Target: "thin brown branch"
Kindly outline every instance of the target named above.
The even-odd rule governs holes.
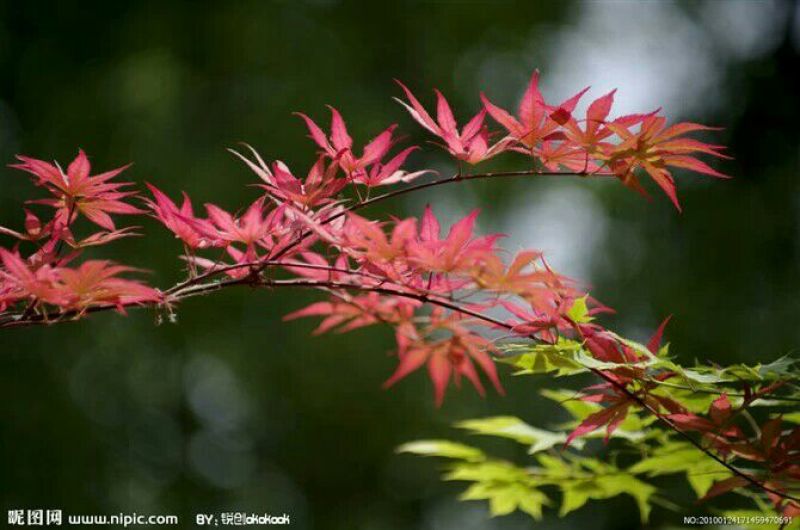
[[[628,398],[634,401],[644,410],[651,414],[661,423],[687,441],[696,448],[737,476],[763,491],[786,499],[800,502],[800,498],[791,495],[771,488],[750,475],[740,470],[706,447],[687,432],[683,430],[668,418],[655,409],[640,396],[625,385],[604,371],[597,368],[590,368],[591,372],[613,386]],[[572,326],[581,338],[584,338],[580,327],[573,321]]]
[[[642,398],[601,370],[592,367],[591,371],[609,383],[622,392],[629,398],[635,401],[638,405],[651,414],[670,429],[686,440],[699,450],[727,469],[733,474],[742,478],[752,485],[767,493],[770,493],[784,499],[800,502],[800,498],[787,493],[776,490],[766,485],[750,475],[740,470],[706,447],[692,436],[681,429],[669,419],[653,408]]]
[[[720,392],[717,390],[697,386],[693,387],[686,385],[682,385],[645,377],[642,381],[659,386],[703,394],[714,395],[719,396]],[[800,398],[788,396],[769,395],[768,397],[758,398],[754,401],[760,399],[778,401],[783,401],[789,403],[800,403]],[[726,396],[731,397],[744,398],[749,397],[745,394],[740,392],[732,392],[726,391]]]
[[[272,280],[259,277],[248,276],[241,278],[233,278],[211,283],[188,286],[172,296],[169,302],[175,302],[188,298],[235,286],[265,287],[270,288],[289,287],[363,291],[402,297],[445,308],[478,319],[509,331],[513,331],[512,325],[490,316],[462,307],[457,304],[434,295],[412,291],[403,286],[372,286],[327,280],[301,279]],[[593,373],[619,390],[662,423],[732,473],[765,492],[789,500],[800,502],[800,497],[773,489],[729,463],[680,428],[625,385],[600,369],[590,368]],[[71,316],[78,316],[85,313],[112,310],[117,306],[96,306],[83,311],[49,315],[48,321],[52,323],[63,321]],[[12,327],[42,323],[30,319],[1,323],[0,327]],[[534,340],[539,340],[534,336],[530,336]]]

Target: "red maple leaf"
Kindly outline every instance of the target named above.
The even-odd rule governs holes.
[[[646,195],[638,181],[635,170],[641,168],[649,175],[671,200],[677,209],[682,210],[677,197],[675,181],[668,167],[675,167],[689,170],[720,178],[731,178],[690,155],[702,153],[721,158],[730,158],[720,152],[724,146],[713,145],[682,136],[688,133],[705,130],[715,130],[715,128],[693,123],[684,122],[666,126],[666,118],[654,113],[625,122],[619,120],[605,124],[622,140],[620,144],[609,147],[606,156],[610,170],[626,185]],[[631,126],[640,123],[638,131],[632,133]]]
[[[43,204],[56,208],[59,221],[65,225],[71,224],[73,215],[80,213],[92,222],[110,231],[116,230],[110,214],[141,214],[145,212],[121,200],[135,195],[134,191],[121,191],[131,183],[109,182],[130,166],[128,165],[97,175],[90,175],[91,166],[83,150],[79,150],[77,157],[71,162],[65,173],[59,166],[40,160],[20,155],[16,155],[20,163],[9,166],[24,171],[36,176],[35,184],[44,187],[53,194],[54,198],[28,201],[32,203]]]
[[[495,105],[481,92],[481,98],[488,113],[508,131],[508,136],[524,146],[523,152],[530,153],[544,140],[562,140],[566,138],[558,129],[569,120],[574,109],[582,95],[587,91],[588,87],[555,107],[547,104],[538,88],[539,74],[538,70],[533,73],[528,86],[519,104],[517,117],[512,116],[509,112]]]
[[[444,141],[443,147],[457,159],[471,164],[475,164],[489,159],[503,152],[507,149],[510,142],[504,139],[490,146],[488,129],[484,124],[486,112],[484,108],[477,114],[459,131],[458,126],[449,103],[439,90],[435,90],[437,98],[437,120],[433,119],[409,89],[402,82],[395,80],[408,97],[408,103],[396,98],[395,99],[408,110],[414,120],[427,130]]]
[[[93,306],[104,305],[115,305],[118,311],[123,312],[126,305],[160,301],[162,297],[160,293],[155,289],[136,281],[119,277],[121,273],[131,272],[137,270],[130,267],[119,265],[106,260],[87,260],[75,268],[61,268],[57,269],[60,291],[68,301],[62,305],[62,309],[81,311]]]
[[[475,222],[479,211],[475,210],[452,225],[446,237],[442,238],[440,232],[440,225],[430,206],[427,206],[422,217],[418,238],[409,239],[407,249],[409,262],[415,267],[426,272],[435,272],[442,273],[459,271],[464,272],[480,261],[494,255],[495,250],[495,242],[503,235],[495,234],[478,237],[473,237]]]
[[[189,248],[194,249],[200,249],[219,245],[222,240],[215,235],[216,230],[210,221],[195,217],[192,201],[184,191],[182,204],[179,208],[167,195],[151,184],[147,183],[148,187],[153,195],[154,200],[145,199],[146,203],[153,212],[155,217]]]
[[[458,386],[462,376],[468,379],[481,396],[486,393],[474,364],[478,365],[491,382],[499,394],[504,394],[504,390],[499,380],[495,365],[488,352],[497,351],[491,341],[469,330],[459,323],[460,317],[454,314],[445,315],[440,309],[434,309],[430,322],[421,333],[417,328],[410,324],[398,330],[398,356],[400,361],[393,375],[383,385],[387,388],[426,364],[429,376],[434,386],[435,403],[441,407],[447,386],[452,379]],[[426,335],[433,334],[438,331],[447,331],[451,333],[449,337],[441,339],[426,339]]]

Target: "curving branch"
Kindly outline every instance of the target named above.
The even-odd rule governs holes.
[[[225,288],[245,286],[271,289],[276,288],[305,288],[371,292],[408,298],[427,304],[434,305],[478,319],[490,324],[510,331],[514,331],[514,326],[488,315],[462,307],[455,303],[428,293],[410,291],[403,286],[370,286],[346,282],[306,279],[296,279],[276,280],[248,276],[243,278],[225,280],[217,282],[188,286],[172,295],[169,302],[176,302],[188,298],[208,294]],[[591,372],[603,380],[613,385],[664,425],[732,473],[765,492],[787,500],[800,502],[800,497],[776,490],[767,485],[728,462],[676,425],[626,386],[598,368],[590,368]],[[15,327],[40,323],[68,322],[70,317],[80,317],[78,313],[66,313],[58,315],[50,315],[51,321],[41,320],[34,322],[29,320],[0,324],[0,327]],[[87,312],[96,312],[118,309],[114,306],[91,307]],[[308,268],[328,270],[332,272],[349,272],[341,269],[313,266]],[[532,335],[527,338],[540,342],[538,338]],[[287,265],[279,262],[274,265]],[[300,264],[291,264],[291,266],[300,266]]]

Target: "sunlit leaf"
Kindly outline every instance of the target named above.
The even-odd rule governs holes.
[[[699,498],[704,496],[715,482],[732,476],[730,471],[687,442],[670,442],[664,445],[654,448],[651,454],[626,470],[635,474],[645,474],[651,477],[676,473],[685,473],[689,483]]]
[[[577,323],[584,323],[593,320],[589,314],[589,310],[587,304],[587,296],[582,296],[584,297],[577,298],[567,313],[571,320]]]
[[[484,453],[478,449],[466,445],[445,440],[420,440],[401,445],[395,451],[399,453],[410,453],[423,456],[432,456],[463,460],[470,462],[478,462],[485,459]]]
[[[457,427],[469,430],[473,433],[501,437],[511,439],[525,445],[529,445],[529,453],[533,454],[563,444],[567,438],[566,433],[554,432],[536,428],[529,425],[518,418],[510,416],[497,416],[463,421],[456,424]],[[580,440],[576,440],[575,447],[580,449],[583,445]]]
[[[581,349],[581,344],[576,341],[565,339],[561,339],[555,344],[537,344],[520,346],[518,345],[506,347],[507,355],[498,359],[498,362],[510,365],[517,369],[514,375],[554,373],[558,376],[566,376],[585,372],[588,370],[575,360],[575,356]]]
[[[595,459],[577,458],[569,463],[549,455],[539,455],[537,459],[549,473],[555,485],[560,488],[563,496],[559,516],[564,516],[582,507],[590,500],[602,500],[625,494],[630,495],[636,502],[643,522],[648,519],[651,507],[650,500],[656,488],[613,466]]]

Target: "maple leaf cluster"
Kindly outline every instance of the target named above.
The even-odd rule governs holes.
[[[781,397],[775,393],[786,385],[790,379],[778,379],[773,382],[761,381],[762,376],[757,376],[757,387],[745,381],[737,404],[732,403],[724,387],[710,403],[707,411],[697,411],[670,392],[670,388],[681,388],[682,370],[664,357],[659,345],[668,317],[656,331],[644,349],[604,331],[599,332],[607,342],[599,348],[596,340],[588,339],[582,342],[596,360],[603,360],[602,369],[593,370],[606,382],[585,387],[578,392],[577,399],[583,402],[600,405],[599,409],[587,415],[566,437],[565,445],[605,427],[605,443],[634,412],[645,411],[679,434],[700,433],[701,439],[697,446],[714,452],[720,463],[738,461],[746,463],[747,472],[739,472],[713,483],[700,500],[704,501],[739,488],[756,485],[763,489],[776,510],[788,518],[800,516],[800,503],[792,496],[800,482],[800,426],[787,427],[781,415],[771,415],[759,426],[747,409],[759,399],[781,404]],[[607,355],[610,346],[615,355]],[[705,390],[712,396],[716,393]]]
[[[589,321],[594,314],[607,310],[585,294],[576,283],[552,270],[539,252],[527,249],[510,256],[499,245],[501,235],[475,235],[476,210],[444,230],[430,206],[421,217],[380,221],[366,218],[355,211],[410,187],[370,199],[372,189],[389,185],[402,186],[432,172],[425,169],[410,170],[405,165],[418,146],[398,147],[397,124],[390,124],[361,147],[356,145],[340,112],[332,106],[329,132],[304,113],[297,113],[319,153],[305,176],[300,176],[280,160],[267,162],[252,147],[233,152],[257,175],[261,192],[247,207],[232,211],[208,202],[199,211],[185,192],[178,202],[153,184],[146,184],[151,196],[143,198],[127,183],[114,180],[127,166],[93,176],[83,150],[64,170],[59,165],[23,156],[12,167],[27,172],[51,197],[28,202],[55,209],[49,221],[43,222],[31,210],[25,210],[25,231],[1,230],[20,242],[2,252],[0,307],[14,319],[80,316],[88,309],[146,304],[172,308],[181,298],[203,290],[203,280],[276,285],[287,282],[328,291],[330,298],[286,317],[323,316],[319,331],[346,331],[374,324],[388,324],[395,329],[398,365],[386,386],[425,366],[433,382],[436,402],[441,404],[447,385],[465,378],[483,395],[482,373],[496,390],[503,392],[492,357],[497,352],[495,341],[503,334],[552,343],[560,336],[580,336],[597,359],[617,362],[626,358],[624,345],[608,337],[602,327]],[[706,128],[689,122],[668,126],[658,112],[610,118],[614,91],[591,102],[583,119],[573,113],[586,89],[556,106],[544,102],[535,71],[514,116],[481,95],[483,108],[460,129],[445,97],[438,90],[435,121],[405,84],[398,83],[407,101],[399,100],[417,122],[441,140],[443,148],[460,162],[474,165],[502,154],[529,157],[545,171],[587,175],[615,175],[627,185],[640,190],[639,173],[648,173],[678,206],[670,167],[679,167],[723,177],[691,155],[699,153],[721,156],[720,147],[686,138],[684,134]],[[84,250],[135,234],[132,227],[118,229],[113,218],[118,215],[151,216],[181,240],[190,278],[164,293],[124,276],[135,268],[92,259],[70,266]],[[101,229],[77,239],[72,232],[79,217]],[[569,315],[579,299],[586,308],[585,321],[577,322]],[[486,117],[491,117],[505,131],[490,131]],[[25,256],[22,244],[35,247]]]
[[[161,295],[157,290],[137,281],[121,276],[137,269],[104,260],[86,260],[76,266],[70,266],[86,248],[105,244],[134,234],[132,227],[117,229],[111,215],[124,214],[128,215],[145,214],[143,210],[128,202],[137,192],[126,189],[132,184],[112,180],[128,166],[91,176],[91,164],[82,149],[65,171],[57,164],[18,155],[19,163],[10,166],[31,174],[35,185],[44,188],[52,196],[27,202],[51,207],[55,210],[49,221],[44,222],[32,211],[25,209],[24,232],[0,227],[0,232],[19,241],[11,249],[0,248],[0,312],[22,305],[26,308],[19,317],[35,315],[48,319],[48,308],[78,318],[93,307],[112,307],[123,313],[127,306],[159,302]],[[102,229],[76,239],[72,228],[80,216]],[[19,247],[23,241],[35,248],[24,258]]]
[[[469,164],[476,164],[507,151],[515,151],[529,156],[549,171],[565,170],[588,175],[612,175],[620,179],[624,185],[647,196],[639,178],[642,171],[650,176],[680,211],[675,182],[669,168],[681,168],[720,178],[729,178],[695,157],[697,153],[728,159],[722,152],[724,147],[685,137],[688,133],[716,128],[688,122],[667,125],[666,119],[656,111],[610,118],[616,89],[589,103],[584,118],[574,117],[575,109],[588,87],[557,105],[546,103],[539,89],[539,73],[535,70],[519,104],[516,116],[495,104],[482,92],[481,97],[484,107],[459,131],[449,104],[437,89],[437,120],[434,120],[406,86],[398,82],[408,98],[408,103],[401,102],[417,122],[444,142],[443,147],[456,158]],[[484,122],[487,114],[505,129],[500,140],[491,145],[489,138],[499,136],[489,131]]]
[[[762,468],[749,474],[742,472],[715,484],[706,496],[711,497],[741,486],[759,484],[782,513],[796,515],[798,506],[785,492],[795,491],[800,475],[800,429],[784,429],[781,417],[768,419],[750,436],[735,421],[749,404],[776,391],[782,384],[748,387],[736,411],[723,390],[704,415],[663,390],[663,385],[686,377],[684,370],[665,359],[659,347],[666,320],[645,348],[625,340],[596,322],[596,315],[611,311],[593,298],[575,281],[553,270],[540,252],[530,248],[511,253],[501,247],[502,234],[477,234],[477,209],[445,228],[429,205],[419,217],[371,219],[360,213],[374,203],[424,188],[497,175],[490,173],[464,173],[462,164],[472,166],[504,154],[521,159],[528,169],[510,173],[533,176],[545,174],[616,177],[626,186],[645,194],[640,178],[647,174],[680,210],[672,169],[684,169],[719,178],[727,177],[697,158],[697,154],[725,158],[722,148],[686,136],[712,128],[692,123],[668,124],[658,111],[611,117],[615,90],[589,103],[583,118],[574,113],[587,88],[557,105],[545,103],[535,71],[514,115],[480,94],[482,108],[460,128],[448,100],[436,90],[436,120],[405,85],[397,81],[406,99],[398,101],[460,166],[452,178],[414,182],[434,171],[406,166],[418,146],[400,146],[394,123],[357,148],[341,113],[332,106],[329,132],[304,113],[297,113],[318,151],[309,170],[299,173],[280,160],[267,161],[252,147],[232,152],[258,177],[258,193],[249,204],[233,210],[208,202],[197,208],[187,193],[178,200],[148,182],[148,197],[116,177],[129,166],[94,175],[82,149],[65,170],[58,164],[23,156],[10,167],[26,172],[49,196],[28,201],[22,230],[0,227],[0,233],[14,241],[0,250],[0,327],[76,319],[92,311],[146,305],[173,315],[175,306],[186,298],[235,285],[314,288],[327,298],[285,315],[287,320],[311,316],[322,319],[314,333],[347,332],[377,324],[393,328],[397,366],[385,383],[386,388],[419,369],[427,371],[439,406],[449,386],[466,380],[483,396],[487,382],[499,393],[504,393],[495,361],[504,357],[503,343],[522,341],[558,351],[557,369],[591,371],[603,381],[580,390],[578,399],[595,408],[561,439],[567,446],[604,428],[607,442],[628,419],[644,410],[679,434],[695,432],[723,458],[737,458]],[[138,268],[83,256],[93,248],[136,234],[135,227],[117,228],[117,215],[154,218],[180,241],[188,278],[162,291],[130,277]],[[579,362],[559,350],[565,343],[583,356]],[[547,372],[552,358],[535,361]],[[375,191],[388,185],[397,187],[387,192]],[[501,128],[490,131],[489,118]]]

